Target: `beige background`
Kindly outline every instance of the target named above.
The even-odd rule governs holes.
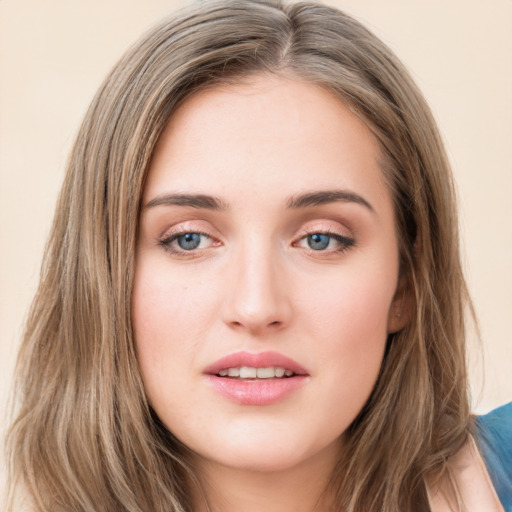
[[[364,22],[389,44],[406,63],[430,102],[447,144],[460,190],[462,213],[462,230],[468,279],[482,328],[482,350],[472,343],[471,369],[475,411],[483,412],[512,399],[512,0],[362,0],[330,0],[331,4],[341,7]],[[82,116],[100,82],[127,46],[156,21],[186,1],[179,0],[0,0],[0,327],[0,408],[5,406],[22,323],[36,286],[39,266],[68,152]]]

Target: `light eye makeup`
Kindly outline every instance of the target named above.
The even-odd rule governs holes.
[[[186,225],[166,232],[158,242],[158,245],[165,249],[169,253],[175,256],[187,258],[199,257],[204,251],[216,247],[223,245],[212,233],[207,230],[201,229],[194,229]],[[304,229],[292,243],[292,247],[303,249],[312,254],[318,256],[327,256],[343,253],[356,245],[355,238],[343,234],[330,228],[318,227],[314,229]]]
[[[296,247],[300,247],[312,252],[329,254],[342,253],[356,245],[355,239],[330,230],[316,230],[314,231],[304,232],[298,240],[292,244]]]
[[[157,243],[168,252],[174,255],[188,257],[197,255],[198,251],[204,250],[221,244],[209,233],[202,230],[178,229],[178,230],[167,232],[161,240]]]

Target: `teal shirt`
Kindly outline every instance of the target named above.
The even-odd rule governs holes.
[[[512,512],[512,402],[494,410],[487,414],[476,418],[476,439],[487,467],[489,474],[499,498],[506,512]]]

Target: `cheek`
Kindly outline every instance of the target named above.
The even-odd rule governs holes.
[[[310,320],[306,322],[314,330],[311,334],[325,340],[329,346],[338,347],[341,351],[344,347],[364,352],[366,347],[370,349],[387,338],[387,322],[396,284],[396,280],[393,275],[381,280],[378,275],[367,272],[360,275],[355,271],[351,271],[342,276],[333,276],[323,288],[317,287],[313,293],[309,293],[302,301],[302,314]]]
[[[172,383],[173,387],[184,381],[180,377],[186,369],[194,366],[197,348],[211,324],[212,314],[215,309],[209,300],[210,296],[204,293],[201,286],[191,287],[181,281],[180,278],[166,268],[159,268],[158,264],[148,264],[140,263],[136,271],[132,296],[132,322],[136,347],[137,357],[148,397],[154,405],[165,398],[166,383]]]
[[[191,282],[183,272],[177,272],[164,263],[160,264],[157,258],[148,258],[147,262],[143,260],[138,264],[135,275],[132,297],[132,324],[134,328],[137,343],[141,345],[152,344],[156,350],[160,350],[173,344],[179,345],[179,340],[187,336],[189,343],[194,341],[207,327],[211,321],[212,312],[216,310],[214,302],[215,295],[208,292],[211,287],[206,283],[198,282]]]
[[[372,375],[379,368],[387,337],[387,324],[388,308],[385,302],[374,294],[374,290],[366,291],[359,289],[339,294],[328,303],[323,303],[322,313],[324,317],[324,329],[319,334],[324,346],[324,355],[328,360],[327,364],[334,368],[332,374],[336,375],[343,374],[343,379],[353,378],[356,380],[365,378],[369,370]],[[374,377],[369,375],[370,380]]]
[[[325,401],[319,399],[318,410],[329,411],[329,421],[343,430],[353,421],[368,399],[374,387],[380,371],[388,335],[387,330],[387,321],[396,283],[393,272],[384,279],[376,273],[358,273],[354,272],[338,281],[333,279],[326,292],[316,293],[308,298],[309,308],[304,310],[304,324],[315,330],[310,332],[310,337],[317,340],[315,346],[321,363],[317,377],[322,380],[322,387],[325,391]],[[335,282],[343,283],[334,287]],[[335,404],[343,404],[336,408]]]

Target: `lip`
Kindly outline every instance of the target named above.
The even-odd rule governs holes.
[[[281,367],[292,371],[299,376],[305,376],[309,373],[300,365],[296,361],[277,352],[271,351],[257,353],[241,352],[234,353],[220,359],[205,369],[204,373],[210,375],[216,375],[223,369],[245,366],[250,367]]]
[[[233,402],[242,405],[254,405],[259,406],[270,405],[280,401],[301,387],[309,381],[309,373],[295,361],[277,352],[268,352],[255,353],[241,352],[231,354],[217,361],[206,368],[204,372],[214,390],[224,397]],[[219,370],[241,366],[258,367],[279,367],[291,370],[295,375],[291,377],[270,379],[246,379],[242,380],[218,376]]]

